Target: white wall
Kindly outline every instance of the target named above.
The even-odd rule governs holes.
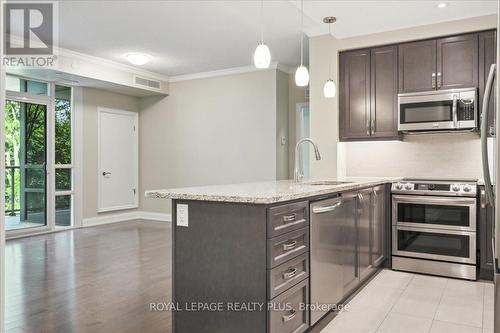
[[[277,69],[170,83],[170,96],[165,98],[150,97],[141,99],[140,124],[140,185],[141,191],[140,206],[142,211],[157,212],[170,212],[170,206],[165,200],[149,199],[143,196],[144,190],[190,186],[272,180],[277,178]]]
[[[137,112],[139,109],[139,98],[91,88],[84,88],[82,92],[83,124],[83,219],[110,214],[114,212],[97,214],[98,204],[97,200],[98,189],[97,185],[98,179],[98,133],[97,124],[98,120],[97,109],[99,106]],[[118,211],[117,213],[122,213],[125,211]]]
[[[332,62],[333,76],[338,79],[338,51],[429,38],[440,36],[496,28],[496,14],[481,17],[411,28],[344,39],[336,39],[330,36],[318,36],[310,39],[311,95],[311,135],[320,144],[323,160],[319,163],[311,163],[312,177],[334,177],[338,175],[359,176],[377,175],[382,176],[432,176],[437,177],[452,176],[461,176],[480,177],[479,137],[475,135],[427,136],[412,137],[406,136],[403,142],[388,142],[346,143],[338,144],[338,97],[334,99],[325,99],[322,94],[323,83],[328,79],[328,64]],[[472,160],[458,159],[458,156],[466,156]],[[404,157],[396,160],[397,155]],[[414,159],[419,155],[422,159]]]

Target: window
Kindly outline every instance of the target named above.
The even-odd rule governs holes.
[[[72,111],[71,98],[72,92],[70,87],[55,85],[55,101],[54,126],[55,130],[54,143],[55,167],[55,226],[68,226],[72,225],[72,219],[73,185],[72,142]]]

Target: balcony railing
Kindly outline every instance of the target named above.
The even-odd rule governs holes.
[[[16,186],[15,182],[16,170],[21,168],[18,166],[5,166],[6,172],[6,184],[9,184],[9,190],[8,188],[5,194],[6,198],[6,207],[5,214],[11,216],[17,216],[16,212],[20,212],[19,197],[20,193],[16,193]],[[16,194],[18,199],[16,203],[16,201]]]

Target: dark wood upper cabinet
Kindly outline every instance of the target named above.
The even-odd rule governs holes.
[[[356,139],[370,137],[370,49],[360,50],[348,52],[344,52],[340,54],[340,92],[339,101],[341,111],[339,116],[340,124],[340,135],[341,139]]]
[[[383,138],[391,137],[393,138],[398,136],[398,112],[397,108],[398,74],[398,51],[397,46],[389,46],[385,47],[375,48],[371,50],[371,133],[372,137]]]
[[[463,35],[437,39],[437,89],[445,89],[464,88],[477,87],[478,83],[478,34],[468,34]]]
[[[399,92],[403,93],[425,91],[433,90],[435,86],[434,75],[436,75],[436,41],[433,40],[408,43],[399,45]]]
[[[496,63],[496,31],[487,31],[406,43],[342,52],[339,57],[339,130],[341,141],[400,139],[398,131],[398,113],[397,94],[461,88],[479,88],[479,111],[484,97],[484,91],[491,64]],[[488,123],[490,128],[494,128],[495,112],[489,112]],[[490,110],[494,110],[495,97],[493,95],[490,101]]]
[[[488,31],[479,34],[479,108],[479,112],[482,113],[482,106],[486,84],[491,65],[496,63],[496,31]],[[490,99],[488,121],[489,135],[491,135],[495,127],[495,89],[492,89],[492,95]]]

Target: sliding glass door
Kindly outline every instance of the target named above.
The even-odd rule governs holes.
[[[8,77],[5,111],[5,160],[6,164],[5,185],[5,207],[6,223],[5,228],[9,234],[35,233],[39,231],[53,230],[59,227],[71,227],[73,223],[73,184],[72,89],[68,87],[23,79],[16,77]]]
[[[47,224],[47,176],[46,172],[47,162],[47,104],[26,102],[10,99],[6,101],[5,120],[6,133],[5,144],[6,180],[6,230],[20,229],[44,226]]]

